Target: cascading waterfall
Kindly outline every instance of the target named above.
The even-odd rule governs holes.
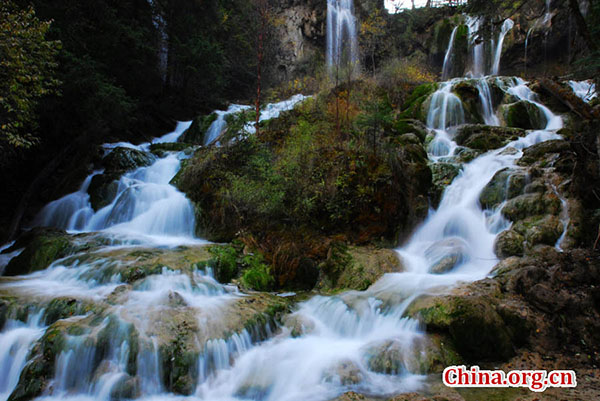
[[[359,58],[358,51],[358,40],[356,19],[354,15],[354,7],[353,0],[328,0],[327,5],[327,47],[326,60],[328,66],[344,65],[349,64],[353,66],[358,65]]]
[[[598,95],[596,91],[596,85],[591,80],[587,81],[573,81],[569,81],[569,85],[575,94],[587,103],[588,103],[595,98],[597,98]]]
[[[488,80],[484,78],[477,81],[477,87],[479,92],[479,96],[482,108],[484,121],[486,125],[495,126],[499,126],[500,122],[494,111],[493,102],[489,85]]]
[[[505,90],[509,95],[538,107],[545,116],[546,126],[491,152],[485,153],[466,164],[456,179],[445,190],[437,210],[433,210],[407,243],[396,250],[406,271],[386,275],[364,292],[353,291],[331,296],[316,296],[299,304],[290,318],[300,323],[300,334],[285,326],[258,336],[249,327],[224,338],[202,337],[199,331],[195,339],[198,347],[197,370],[190,400],[327,401],[348,390],[383,396],[423,389],[427,379],[418,365],[427,348],[427,338],[418,321],[405,316],[406,309],[415,298],[433,290],[485,278],[498,261],[493,248],[497,235],[511,225],[502,217],[501,208],[482,210],[479,200],[481,192],[499,170],[515,167],[525,148],[543,141],[560,138],[556,131],[563,127],[562,119],[538,102],[524,80],[514,78]],[[223,311],[232,303],[249,296],[216,281],[210,269],[195,266],[191,272],[175,271],[162,267],[131,285],[122,273],[128,262],[113,255],[124,246],[106,247],[57,260],[46,269],[15,280],[0,281],[0,289],[38,299],[69,298],[100,302],[119,294],[119,289],[131,289],[121,303],[103,302],[106,316],[80,330],[66,332],[64,344],[56,356],[53,381],[39,400],[110,400],[114,399],[175,400],[182,397],[166,393],[159,349],[163,340],[157,319],[170,312],[164,305],[185,305],[190,320],[197,320],[200,331],[207,330],[227,316]],[[110,204],[96,212],[91,207],[87,191],[97,171],[87,178],[79,191],[49,204],[39,215],[37,223],[52,225],[77,232],[100,231],[104,235],[139,241],[144,245],[174,245],[195,244],[193,206],[169,183],[178,170],[184,153],[170,152],[150,165],[130,172],[119,179],[117,194]],[[10,319],[0,333],[0,400],[6,400],[15,388],[33,345],[44,334],[44,310],[30,312],[26,323]],[[426,126],[436,135],[428,149],[432,163],[451,160],[459,148],[453,137],[458,127],[466,122],[465,108],[453,89],[463,78],[442,83],[430,99]],[[486,124],[497,125],[488,78],[477,79],[480,104]],[[300,96],[266,107],[261,119],[275,118],[305,98]],[[370,364],[377,355],[394,351],[394,366],[385,374],[374,370]],[[207,143],[215,143],[225,127],[227,111],[219,115],[209,130]],[[152,142],[175,142],[191,123],[180,123],[175,131]],[[104,145],[107,152],[121,146],[147,151],[151,144],[135,145],[124,143]],[[457,256],[448,271],[437,271],[437,266],[450,255]],[[63,319],[62,323],[78,323],[94,317],[86,314]],[[137,390],[133,396],[114,392],[128,383]],[[483,61],[473,72],[484,74]],[[137,334],[135,341],[130,334],[134,326]],[[132,360],[134,345],[138,349],[136,358]],[[340,8],[340,2],[328,2]]]
[[[79,190],[47,205],[40,213],[36,220],[36,225],[57,227],[72,231],[87,232],[105,230],[113,234],[134,235],[159,241],[172,241],[175,237],[182,241],[193,242],[195,220],[193,207],[183,194],[168,183],[179,171],[182,155],[170,153],[149,166],[139,168],[124,175],[119,179],[117,193],[111,203],[96,212],[92,209],[87,191],[92,180],[99,172],[92,173],[85,181]],[[179,123],[174,132],[154,141],[155,143],[175,141],[192,123]],[[104,145],[107,151],[119,146],[125,146],[140,150],[148,150],[150,143],[137,146],[121,143]]]
[[[448,47],[445,55],[442,73],[442,80],[448,80],[451,76],[451,69],[452,63],[451,65],[452,54],[454,43],[457,31],[460,26],[456,26],[453,30],[450,39]]]
[[[479,33],[482,17],[477,17],[467,16],[466,19],[469,35],[469,44],[471,49],[472,57],[471,68],[468,74],[473,77],[481,77],[485,75],[484,43],[479,37]]]
[[[216,118],[205,133],[204,144],[206,146],[214,144],[219,144],[218,139],[227,127],[227,117],[231,115],[246,111],[253,110],[253,106],[233,104],[225,111],[215,111]],[[309,98],[301,94],[297,94],[287,100],[275,103],[267,104],[265,108],[260,112],[259,122],[265,121],[276,118],[283,112],[291,110],[298,104]],[[249,133],[255,133],[255,129],[254,122],[250,122],[244,126],[244,130]]]
[[[502,48],[506,34],[514,27],[514,23],[510,18],[504,21],[502,26],[497,45],[495,53],[494,58],[492,69],[492,75],[498,75],[499,73],[501,56],[502,54]]]

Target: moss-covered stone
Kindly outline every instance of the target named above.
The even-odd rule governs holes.
[[[508,143],[526,135],[526,132],[520,129],[482,125],[476,125],[466,125],[460,128],[456,135],[455,140],[459,145],[478,150],[487,151],[500,148]]]
[[[110,204],[116,197],[119,187],[119,179],[122,173],[106,173],[95,175],[92,179],[88,191],[92,208],[97,211]]]
[[[216,113],[210,113],[212,114],[197,117],[193,122],[191,126],[183,133],[179,139],[179,142],[187,143],[197,145],[204,145],[204,137],[206,132],[210,126],[218,117]]]
[[[102,163],[106,171],[110,172],[127,171],[150,165],[156,161],[156,159],[154,155],[135,149],[122,147],[118,147],[113,150],[103,159]]]
[[[518,196],[508,201],[502,210],[503,215],[512,221],[516,221],[524,219],[531,216],[551,214],[556,216],[560,211],[562,206],[560,200],[553,194],[531,193]]]
[[[502,106],[504,120],[507,126],[510,127],[519,128],[528,130],[535,129],[545,129],[547,122],[545,115],[537,106],[530,102],[522,100],[512,104]]]
[[[519,162],[520,165],[529,165],[542,160],[547,156],[551,154],[560,154],[569,151],[570,147],[569,143],[563,140],[552,140],[548,141],[545,141],[532,146],[524,150],[523,155]]]
[[[519,170],[510,169],[506,168],[496,173],[490,182],[481,193],[479,201],[483,208],[491,209],[506,200],[511,199],[523,193],[527,182],[527,177],[525,173]]]
[[[402,265],[395,251],[390,249],[378,249],[374,247],[362,247],[352,246],[348,247],[342,244],[336,244],[330,249],[327,259],[318,267],[321,272],[317,288],[322,291],[328,292],[352,289],[357,290],[365,290],[382,276],[386,273],[397,272],[402,271]]]
[[[33,272],[46,269],[50,264],[56,260],[67,256],[73,249],[67,233],[61,230],[51,229],[34,229],[30,233],[26,234],[26,238],[14,245],[26,244],[24,251],[9,262],[5,269],[4,275],[8,276],[25,275]]]
[[[516,231],[512,230],[508,230],[499,234],[494,245],[494,250],[496,254],[499,258],[507,258],[511,256],[523,256],[525,238],[520,234]]]
[[[408,315],[417,318],[427,325],[427,331],[447,333],[450,337],[460,355],[469,360],[504,360],[513,355],[513,347],[510,335],[502,318],[497,312],[495,306],[484,296],[438,296],[436,297],[422,297],[416,300],[407,310]]]
[[[164,157],[167,152],[180,152],[190,150],[194,145],[182,142],[171,142],[169,143],[156,143],[150,145],[150,152],[158,157]]]

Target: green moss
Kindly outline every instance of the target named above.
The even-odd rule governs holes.
[[[68,235],[57,231],[41,231],[39,235],[35,235],[34,237],[21,254],[11,260],[9,264],[6,266],[4,274],[8,276],[25,275],[37,271],[46,269],[50,264],[56,260],[66,256],[71,252],[72,248]]]
[[[262,257],[259,255],[246,255],[242,260],[245,269],[240,280],[245,287],[258,291],[269,291],[273,289],[275,281],[270,271],[269,266],[264,263]]]
[[[229,283],[233,278],[237,276],[239,270],[238,267],[238,251],[233,245],[229,245],[225,246],[215,246],[208,249],[213,258],[212,261],[214,264],[216,278],[222,283]]]
[[[198,145],[204,145],[204,136],[206,132],[210,126],[218,117],[216,113],[211,113],[211,114],[204,116],[197,117],[193,122],[191,126],[182,135],[180,139],[181,142],[193,144]]]
[[[437,83],[427,83],[421,85],[414,89],[410,96],[407,98],[402,107],[402,111],[400,117],[402,119],[415,119],[424,121],[426,117],[422,111],[422,106],[429,96],[437,90]]]

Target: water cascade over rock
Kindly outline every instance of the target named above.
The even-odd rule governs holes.
[[[482,206],[480,196],[492,179],[503,169],[519,169],[517,163],[530,146],[561,138],[557,133],[564,121],[542,104],[523,80],[516,78],[484,77],[476,79],[458,78],[439,84],[424,104],[429,135],[429,159],[432,165],[459,164],[459,173],[444,190],[438,206],[396,252],[405,271],[387,274],[364,291],[351,291],[329,296],[313,296],[297,304],[279,326],[271,321],[273,314],[289,312],[286,298],[265,293],[242,293],[233,285],[225,285],[215,280],[203,241],[194,237],[194,208],[184,195],[169,184],[190,151],[170,149],[191,123],[180,123],[175,131],[142,146],[125,143],[105,145],[105,170],[92,173],[77,192],[46,205],[35,224],[62,228],[78,235],[70,237],[66,255],[30,275],[0,279],[0,292],[20,300],[31,299],[31,306],[22,311],[10,303],[10,317],[0,324],[0,400],[113,400],[117,399],[174,400],[184,395],[190,400],[328,401],[349,390],[382,397],[425,388],[433,364],[449,365],[417,319],[407,316],[408,307],[421,295],[485,278],[499,261],[494,248],[500,234],[511,227],[500,206]],[[509,101],[521,104],[544,117],[536,129],[507,128],[492,95],[494,91]],[[333,33],[354,29],[351,1],[329,1]],[[107,204],[95,211],[89,193],[101,176],[117,171],[123,175],[111,181]],[[215,143],[226,125],[225,117],[239,107],[220,113],[207,131],[205,143]],[[476,143],[479,130],[491,128],[506,130],[496,146]],[[263,119],[274,118],[303,99],[300,95],[288,103],[266,106]],[[484,75],[482,49],[475,43],[473,76]],[[328,59],[335,60],[341,50],[332,45]],[[569,225],[568,214],[563,214],[564,232]],[[332,34],[332,44],[343,38]]]
[[[326,60],[328,66],[343,65],[349,64],[356,66],[359,62],[357,24],[354,14],[354,7],[353,0],[327,0],[327,47]]]

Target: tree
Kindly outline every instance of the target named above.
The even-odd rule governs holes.
[[[45,38],[52,22],[39,21],[32,7],[21,9],[11,2],[4,2],[0,8],[0,144],[6,143],[12,148],[28,148],[35,144],[38,140],[35,134],[38,123],[37,109],[39,101],[45,96],[55,91],[59,83],[55,76],[55,71],[58,65],[56,58],[61,45],[59,41],[50,41]]]
[[[265,42],[265,38],[270,21],[272,13],[270,2],[269,0],[254,0],[258,19],[257,40],[257,92],[255,104],[256,119],[255,124],[256,133],[259,133],[260,110],[261,100],[262,69],[263,65]]]
[[[384,38],[387,34],[386,29],[386,21],[382,13],[381,9],[376,9],[371,15],[361,23],[360,32],[360,43],[364,54],[368,56],[372,65],[373,75],[375,75],[376,69],[376,63],[375,61],[377,52],[385,42]]]

